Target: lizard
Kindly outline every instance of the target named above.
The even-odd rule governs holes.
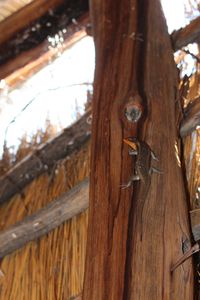
[[[131,186],[132,182],[136,181],[137,180],[141,180],[146,186],[150,178],[150,175],[154,172],[160,173],[162,172],[152,166],[152,160],[154,160],[158,161],[158,159],[147,143],[143,141],[139,141],[136,137],[130,137],[125,139],[123,141],[130,146],[129,155],[135,155],[137,156],[135,164],[135,171],[133,175],[131,177],[127,184],[123,185],[122,184],[122,188],[126,188]]]
[[[142,223],[142,218],[145,201],[146,198],[148,193],[151,182],[151,176],[152,172],[163,173],[151,165],[153,160],[159,161],[158,160],[158,159],[147,143],[143,141],[139,141],[136,137],[130,137],[123,140],[125,143],[129,145],[131,149],[129,149],[129,155],[136,155],[135,169],[127,184],[122,185],[122,189],[124,189],[130,187],[134,181],[141,180],[141,181],[143,188],[142,194],[143,202],[141,212],[141,225]]]

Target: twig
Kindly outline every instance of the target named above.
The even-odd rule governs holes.
[[[200,63],[200,58],[196,56],[196,55],[192,53],[188,50],[184,49],[181,50],[187,54],[191,55],[193,58],[197,60],[197,63]]]

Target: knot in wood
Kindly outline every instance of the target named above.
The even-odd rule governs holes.
[[[128,101],[128,102],[125,106],[124,113],[128,121],[134,123],[138,122],[142,115],[143,111],[142,100],[140,96],[138,95],[134,95],[136,96],[129,96]]]

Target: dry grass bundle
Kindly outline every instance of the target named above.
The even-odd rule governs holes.
[[[16,154],[13,154],[13,149],[8,147],[5,143],[4,145],[4,149],[3,153],[2,158],[0,161],[0,176],[4,175],[7,171],[11,168],[26,156],[34,150],[42,143],[44,143],[49,139],[55,136],[58,130],[57,130],[56,126],[55,126],[47,119],[45,123],[45,126],[43,130],[42,129],[38,130],[35,134],[30,137],[26,134],[24,134],[20,140],[20,144],[16,152]]]
[[[28,245],[3,259],[1,264],[0,287],[0,299],[5,299],[14,300],[18,299],[23,300],[54,300],[56,299],[61,300],[68,299],[73,295],[79,294],[82,288],[87,234],[87,211],[69,221],[39,240],[29,243]],[[89,143],[82,150],[70,157],[59,163],[51,176],[43,175],[38,178],[25,188],[25,198],[23,199],[17,195],[9,202],[1,206],[0,211],[0,229],[6,228],[20,220],[25,216],[33,213],[60,195],[85,178],[89,173]]]
[[[200,171],[200,129],[198,129],[184,139],[184,153],[186,172],[188,185],[188,189],[190,196],[190,201],[191,209],[200,208],[200,200],[199,196],[198,188],[200,185],[200,175],[199,177]],[[187,95],[187,99],[185,99],[185,103],[186,105],[192,100],[198,97],[199,96],[200,88],[199,90],[200,82],[200,76],[199,72],[196,72],[190,79],[189,86],[189,90]]]

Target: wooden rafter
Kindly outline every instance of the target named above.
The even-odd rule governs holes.
[[[36,20],[49,11],[47,10],[53,9],[57,6],[61,4],[64,0],[36,0],[25,6],[4,20],[4,21],[0,22],[0,32],[4,34],[0,34],[0,45],[1,45],[6,41],[7,41],[16,33],[22,29],[30,25],[30,23]]]
[[[14,66],[19,68],[31,61],[38,58],[42,54],[48,50],[49,45],[48,43],[44,43],[48,36],[52,37],[56,34],[61,36],[62,40],[69,37],[72,32],[68,32],[67,27],[74,22],[76,26],[74,26],[74,32],[79,30],[84,28],[81,22],[81,18],[88,10],[88,0],[65,0],[62,5],[58,7],[54,10],[49,10],[47,14],[36,20],[27,27],[16,34],[11,38],[2,44],[0,48],[0,65],[4,67],[4,76],[1,72],[0,80],[9,74],[16,69],[12,67],[13,65],[12,60],[14,60]],[[80,23],[78,22],[80,17]]]
[[[29,51],[29,55],[22,54],[13,60],[8,63],[4,65],[0,69],[0,78],[4,78],[5,81],[9,88],[13,88],[17,85],[25,81],[26,79],[49,63],[49,61],[53,61],[57,57],[58,53],[58,49],[52,49],[48,50],[48,42],[46,41],[40,45],[36,49]],[[82,26],[78,26],[74,25],[69,26],[68,35],[69,36],[65,36],[65,40],[62,45],[62,51],[64,51],[72,46],[86,36],[86,32],[82,27],[88,21],[88,16],[85,16],[84,20],[81,22]],[[80,30],[77,29],[80,28]]]
[[[27,217],[22,221],[17,223],[4,231],[0,232],[0,259],[7,255],[20,248],[29,242],[38,238],[46,234],[60,225],[64,222],[79,214],[84,211],[88,208],[88,195],[89,187],[88,179],[85,180],[61,196],[50,203],[45,207],[33,214]]]
[[[39,146],[37,150],[34,150],[31,154],[26,157],[9,171],[4,175],[0,179],[0,203],[4,202],[17,193],[21,194],[23,197],[23,188],[34,179],[40,175],[45,172],[51,172],[51,169],[55,167],[58,161],[70,155],[74,151],[80,149],[81,146],[89,140],[91,132],[90,126],[91,126],[88,122],[88,118],[92,112],[88,111],[85,115],[70,127],[65,129],[63,132],[56,137],[50,140],[46,143]]]
[[[171,36],[172,42],[173,47],[175,51],[176,51],[186,46],[190,43],[199,43],[200,41],[200,17],[199,17],[192,21],[185,27],[173,32]]]
[[[196,128],[196,127],[200,125],[200,97],[198,97],[189,103],[184,111],[184,114],[180,124],[180,133],[181,137],[184,137],[191,134]]]

